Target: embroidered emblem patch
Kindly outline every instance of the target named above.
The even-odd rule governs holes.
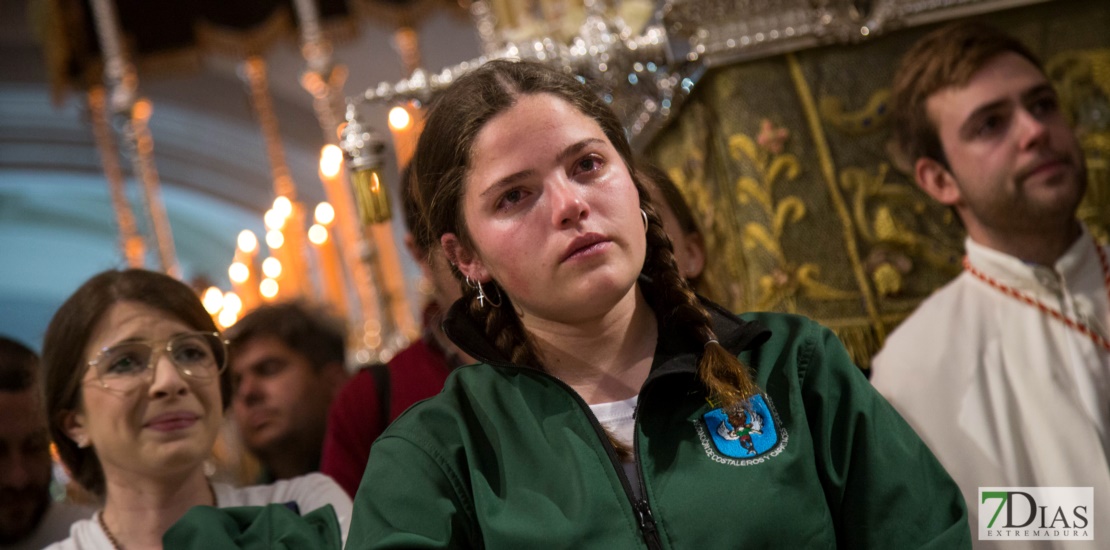
[[[752,397],[742,405],[731,411],[727,412],[720,408],[714,409],[703,415],[704,426],[698,425],[699,434],[703,439],[703,444],[710,440],[718,453],[734,459],[752,459],[774,450],[772,456],[781,451],[781,443],[785,443],[785,432],[781,427],[776,415],[764,396],[760,394]],[[745,465],[751,461],[743,460],[737,465]]]

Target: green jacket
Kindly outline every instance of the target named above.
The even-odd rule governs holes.
[[[177,550],[325,550],[338,549],[342,546],[341,529],[335,510],[331,505],[326,505],[302,516],[288,505],[275,503],[264,506],[248,506],[221,508],[209,506],[195,506],[189,509],[184,516],[171,526],[163,536],[163,548]]]
[[[571,388],[549,374],[505,363],[477,328],[454,316],[444,325],[455,342],[484,363],[458,369],[450,376],[442,393],[409,409],[377,440],[356,498],[347,548],[690,548],[971,548],[965,505],[959,490],[928,449],[891,406],[874,391],[831,331],[803,317],[768,313],[745,314],[742,319],[713,306],[714,326],[720,342],[754,370],[763,393],[721,427],[722,412],[709,404],[694,371],[700,347],[661,329],[651,373],[641,389],[637,409],[635,449],[645,500],[634,498],[613,449],[585,402]]]

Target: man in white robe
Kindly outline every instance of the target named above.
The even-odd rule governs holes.
[[[967,502],[975,547],[1014,550],[1028,548],[1102,548],[1110,538],[1110,468],[1107,456],[1107,429],[1110,417],[1110,252],[1098,245],[1074,215],[1088,183],[1079,143],[1037,58],[1019,42],[986,26],[958,22],[927,35],[907,53],[895,78],[893,103],[898,146],[913,166],[917,184],[933,198],[955,210],[967,230],[965,272],[927,299],[890,337],[873,362],[873,384],[914,427],[959,484]],[[1096,541],[979,541],[980,487],[1093,487],[1095,507],[1086,514]],[[1029,528],[1042,527],[1039,516]],[[1043,522],[1051,528],[1053,513]]]

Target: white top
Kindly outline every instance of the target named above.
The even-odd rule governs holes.
[[[212,483],[218,508],[245,506],[262,506],[274,503],[296,502],[301,514],[306,514],[329,503],[336,511],[344,543],[349,529],[352,509],[351,498],[330,477],[316,472],[303,476],[270,484],[237,488],[224,484]],[[50,546],[46,550],[113,550],[113,546],[94,515],[90,518],[79,521],[72,525],[68,539]]]
[[[960,486],[970,512],[974,548],[1050,548],[1048,541],[997,541],[995,546],[978,539],[978,487],[1094,487],[1096,517],[1110,510],[1110,467],[1107,456],[1107,427],[1110,423],[1110,354],[1083,335],[1036,308],[1006,295],[966,272],[928,298],[890,337],[872,364],[872,382],[917,431]],[[1110,337],[1110,305],[1096,248],[1089,234],[1085,232],[1052,268],[1030,264],[967,240],[968,260],[981,272]],[[1067,548],[1093,547],[1070,541]]]
[[[87,517],[94,512],[94,508],[63,502],[52,502],[47,511],[34,531],[26,538],[12,545],[2,547],[7,550],[39,550],[52,543],[65,539],[70,530],[72,524]]]
[[[599,422],[616,441],[627,447],[630,451],[634,449],[635,409],[638,399],[638,395],[622,401],[590,405],[591,410]],[[635,495],[639,498],[641,495],[636,462],[634,456],[623,464],[624,471]]]
[[[634,417],[635,408],[638,401],[638,395],[626,400],[614,402],[590,405],[590,409],[603,427],[620,443],[631,449],[633,448],[634,428],[635,424]]]

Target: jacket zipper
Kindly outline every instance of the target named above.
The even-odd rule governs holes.
[[[662,550],[662,545],[656,524],[646,497],[646,483],[642,463],[639,459],[639,438],[635,435],[638,431],[639,410],[647,383],[651,380],[650,374],[640,391],[634,410],[634,426],[633,455],[636,466],[636,472],[642,497],[633,504],[639,519],[639,525],[645,541],[650,550]],[[634,496],[628,487],[630,499]],[[620,467],[621,472],[623,475],[623,467]]]
[[[604,429],[593,414],[588,405],[577,392],[563,381],[547,373],[540,371],[534,371],[547,377],[563,387],[578,403],[585,413],[617,473],[623,489],[637,518],[637,524],[644,540],[649,550],[659,550],[663,548],[656,524],[652,514],[650,506],[646,498],[637,498],[632,490],[631,485],[617,454]],[[633,450],[637,473],[642,493],[645,488],[642,466],[639,460],[638,437],[634,442]],[[636,409],[638,413],[639,405],[638,399]]]
[[[640,529],[645,542],[650,550],[662,550],[662,545],[656,524],[649,504],[646,497],[634,501],[633,506],[636,512],[639,522]],[[645,490],[644,479],[641,466],[639,460],[635,461],[642,494]],[[631,500],[634,496],[629,490],[629,496]]]
[[[639,521],[640,530],[649,549],[656,550],[663,549],[651,510],[646,499],[641,499],[634,504]]]

